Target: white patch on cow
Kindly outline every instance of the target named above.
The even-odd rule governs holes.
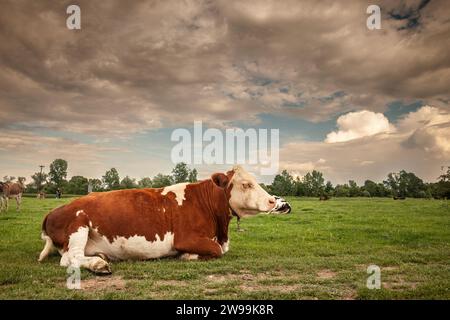
[[[187,261],[194,260],[198,260],[199,256],[200,255],[196,254],[185,253],[180,256],[181,261],[182,260]]]
[[[77,231],[71,234],[69,238],[69,242],[68,246],[69,250],[63,253],[60,263],[61,266],[80,266],[80,262],[78,258],[85,256],[84,251],[89,232],[89,228],[85,226],[80,226]]]
[[[166,211],[164,207],[163,210],[164,213]]]
[[[227,253],[229,250],[229,239],[228,241],[224,242],[221,247],[222,251],[223,254]]]
[[[112,260],[116,260],[139,259],[143,260],[176,255],[177,253],[173,246],[174,242],[174,234],[171,232],[166,232],[162,240],[158,234],[155,235],[156,241],[149,241],[143,236],[135,235],[131,237],[127,238],[121,236],[115,237],[112,243],[106,237],[102,235],[95,229],[93,229],[85,250],[87,255],[92,255],[100,252],[108,256]]]
[[[92,221],[89,221],[89,225],[92,229],[93,226]]]
[[[183,202],[183,200],[187,200],[185,198],[185,189],[188,183],[181,183],[166,187],[165,187],[161,193],[163,195],[167,195],[168,192],[172,192],[175,194],[178,205],[181,206]]]
[[[79,215],[80,214],[85,212],[82,210],[78,210],[76,213],[77,218]]]

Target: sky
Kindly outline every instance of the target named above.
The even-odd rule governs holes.
[[[44,1],[2,0],[0,15],[0,175],[23,176],[30,182],[30,175],[57,158],[67,159],[69,165],[68,176],[101,177],[108,168],[115,167],[121,176],[129,175],[137,179],[171,171],[172,131],[178,128],[192,129],[194,121],[202,121],[205,128],[279,129],[280,138],[279,171],[286,169],[298,177],[316,168],[335,184],[353,179],[360,183],[367,179],[381,181],[389,173],[403,169],[414,172],[425,181],[434,181],[450,163],[450,10],[446,1],[262,1]],[[66,9],[71,3],[81,7],[81,30],[68,30]],[[366,9],[372,3],[381,7],[381,30],[368,30]],[[201,179],[215,172],[228,170],[230,165],[196,165]],[[270,183],[274,176],[263,176],[254,170],[260,181]]]

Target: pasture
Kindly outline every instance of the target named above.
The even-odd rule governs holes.
[[[54,255],[41,264],[36,261],[43,246],[40,236],[41,223],[44,215],[51,209],[71,200],[69,199],[44,199],[23,198],[22,212],[17,213],[12,201],[8,212],[0,213],[0,299],[450,299],[450,211],[448,201],[413,199],[398,202],[391,199],[347,198],[336,198],[323,202],[316,199],[290,198],[293,214],[280,216],[258,216],[242,220],[243,232],[237,232],[235,218],[230,227],[231,250],[222,258],[217,260],[184,262],[173,258],[138,262],[112,262],[112,276],[98,277],[87,271],[82,271],[82,290],[70,290],[65,287],[66,269],[59,266],[59,255]],[[369,290],[366,286],[367,268],[371,263],[381,267],[382,288]]]

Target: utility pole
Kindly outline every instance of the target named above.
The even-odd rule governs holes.
[[[42,174],[43,168],[46,166],[42,165],[39,165],[40,169],[39,180],[38,193],[42,192],[41,191],[42,178]]]

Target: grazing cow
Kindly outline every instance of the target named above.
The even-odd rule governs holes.
[[[56,208],[44,218],[42,238],[46,242],[38,260],[42,262],[56,246],[62,256],[60,262],[61,266],[77,266],[86,268],[96,273],[111,273],[108,260],[142,260],[179,255],[182,260],[217,258],[227,252],[229,247],[228,226],[232,216],[242,217],[256,214],[260,212],[275,213],[288,213],[291,209],[288,203],[281,198],[277,199],[261,188],[254,178],[241,167],[237,166],[225,174],[221,173],[213,174],[210,179],[194,183],[182,183],[163,188],[120,190],[101,193],[93,193],[75,200],[69,204]]]
[[[23,183],[25,179],[26,178],[19,177],[17,183],[7,182],[8,183],[3,183],[2,190],[3,188],[2,196],[3,194],[2,207],[3,205],[3,199],[5,203],[5,208],[7,212],[9,205],[9,199],[14,198],[15,198],[17,207],[16,208],[17,211],[20,211],[20,207],[21,203],[22,195],[25,189],[25,187]]]

